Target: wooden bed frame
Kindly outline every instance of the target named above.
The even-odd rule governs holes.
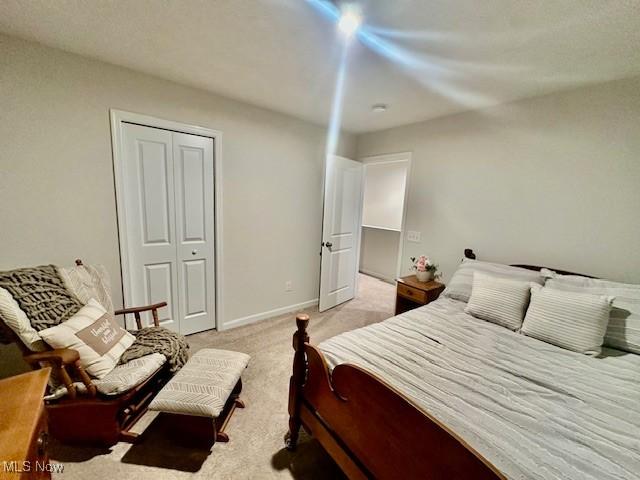
[[[341,363],[330,372],[323,355],[319,349],[309,343],[308,329],[309,315],[301,314],[296,317],[297,330],[293,337],[294,359],[289,391],[289,430],[284,440],[289,450],[295,450],[301,426],[318,440],[350,479],[376,478],[381,479],[506,479],[500,471],[446,426],[415,405],[405,396],[378,377],[354,365]],[[476,259],[472,249],[465,249],[465,258]],[[539,271],[542,267],[527,265],[513,265]],[[567,271],[552,269],[561,274],[573,274]]]

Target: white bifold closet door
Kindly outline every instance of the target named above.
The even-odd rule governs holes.
[[[126,233],[127,245],[120,246],[127,249],[129,279],[123,279],[129,286],[129,299],[133,305],[144,305],[164,301],[168,301],[168,307],[160,311],[161,324],[184,335],[215,328],[214,209],[214,166],[213,139],[127,123],[124,127],[123,149],[124,211],[118,214],[125,217]]]

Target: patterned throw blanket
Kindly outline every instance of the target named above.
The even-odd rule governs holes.
[[[56,266],[52,265],[41,266],[17,269],[9,271],[0,272],[0,286],[9,292],[29,319],[33,328],[38,331],[57,325],[67,320],[84,305],[68,287]],[[120,363],[125,363],[131,360],[153,353],[161,353],[166,357],[172,373],[178,370],[187,362],[189,355],[189,347],[184,336],[178,334],[164,328],[148,327],[140,330],[131,332],[136,338],[135,342],[123,354],[120,359]],[[0,342],[7,343],[8,339],[0,338]]]
[[[0,286],[9,292],[29,319],[33,328],[38,331],[57,325],[74,315],[82,306],[81,302],[71,293],[67,290],[54,265],[41,266],[17,269],[0,273]]]
[[[189,347],[185,337],[162,327],[146,327],[140,330],[131,332],[136,338],[135,342],[123,353],[120,359],[121,364],[126,363],[132,360],[154,353],[159,353],[165,356],[170,366],[170,371],[173,373],[179,370],[187,361],[189,357]]]

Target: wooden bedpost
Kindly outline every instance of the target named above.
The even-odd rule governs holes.
[[[307,366],[304,344],[309,342],[309,337],[306,330],[309,322],[309,316],[306,314],[297,314],[296,319],[297,330],[293,336],[293,347],[295,351],[293,363],[293,372],[290,379],[289,402],[288,409],[290,417],[289,420],[289,430],[285,437],[285,444],[287,449],[292,450],[296,448],[301,425],[300,412],[302,394],[302,390],[305,381]]]

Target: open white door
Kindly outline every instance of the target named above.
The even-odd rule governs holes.
[[[328,156],[326,170],[321,265],[319,310],[324,311],[351,299],[355,296],[360,238],[362,199],[363,165],[358,162],[338,156]]]

